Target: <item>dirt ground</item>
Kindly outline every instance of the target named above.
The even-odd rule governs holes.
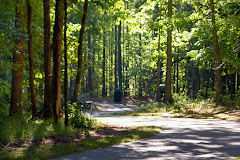
[[[88,135],[83,133],[79,133],[74,136],[52,136],[34,140],[25,142],[15,143],[9,145],[5,148],[4,149],[8,150],[12,150],[16,148],[23,148],[36,147],[42,144],[64,144],[69,143],[78,142],[90,139],[97,139],[106,137],[110,137],[123,135],[125,134],[133,128],[131,127],[122,127],[110,125],[106,125],[104,126],[98,129],[98,130],[92,134]]]

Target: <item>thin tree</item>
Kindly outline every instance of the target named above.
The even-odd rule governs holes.
[[[168,27],[167,32],[167,73],[166,73],[165,92],[164,101],[167,102],[171,103],[173,102],[171,88],[171,80],[172,64],[172,31],[170,27]],[[172,0],[168,0],[168,16],[171,20],[172,14]]]
[[[106,95],[106,78],[105,74],[107,73],[105,73],[106,67],[106,33],[104,28],[103,37],[103,54],[102,65],[103,63],[102,70],[102,96],[105,97]]]
[[[115,55],[115,64],[114,71],[115,85],[115,89],[118,88],[118,77],[117,79],[118,66],[117,59],[118,61],[117,56],[118,58],[117,49],[117,25],[115,25],[115,53],[114,51]]]
[[[69,125],[68,124],[68,107],[67,103],[68,99],[68,90],[67,92],[68,88],[68,64],[67,59],[68,61],[67,54],[67,6],[68,8],[67,3],[67,2],[68,1],[64,0],[64,65],[65,63],[64,67],[65,71],[64,72],[64,98],[65,114],[65,126]]]
[[[210,0],[211,15],[213,28],[212,31],[213,29],[213,44],[215,53],[216,69],[216,100],[215,98],[216,103],[219,103],[221,99],[220,95],[221,93],[221,77],[220,66],[221,62],[220,57],[220,50],[218,41],[217,30],[215,24],[216,26],[215,21],[214,8],[214,4],[213,0]]]
[[[91,92],[93,91],[92,82],[92,52],[91,39],[91,35],[92,34],[88,33],[88,91]]]
[[[15,22],[15,28],[20,32],[19,37],[16,37],[15,40],[15,50],[13,54],[12,76],[11,92],[10,109],[9,114],[10,116],[14,114],[14,113],[21,112],[22,110],[21,102],[22,94],[22,88],[23,70],[24,50],[24,44],[25,40],[24,36],[21,36],[25,34],[24,30],[25,26],[24,25],[25,16],[22,10],[21,9],[21,5],[22,7],[24,1],[22,0],[15,0],[15,4],[16,8],[15,17],[16,21]]]
[[[73,102],[77,102],[77,98],[78,94],[80,81],[81,75],[83,68],[83,48],[84,32],[86,23],[88,7],[88,0],[85,0],[84,6],[84,10],[83,14],[81,27],[79,39],[78,54],[78,68],[76,80],[74,88],[73,97]]]
[[[119,83],[119,88],[122,92],[122,64],[121,49],[121,20],[120,23],[118,27],[118,69]]]
[[[33,55],[32,38],[32,31],[31,27],[32,21],[32,8],[29,0],[26,0],[27,10],[27,25],[28,41],[28,46],[29,62],[29,74],[30,78],[29,78],[31,98],[32,117],[35,118],[36,112],[36,98],[35,94],[34,77],[34,62]]]
[[[63,20],[63,10],[64,5],[63,0],[56,0],[55,17],[55,21],[53,39],[53,60],[54,64],[53,65],[53,87],[52,85],[53,93],[53,110],[55,123],[57,123],[57,117],[60,116],[61,112],[61,83],[60,79],[61,75],[61,60],[62,42],[62,38]]]
[[[45,74],[44,83],[44,102],[43,117],[45,118],[50,118],[53,112],[52,107],[52,76],[51,57],[51,47],[50,38],[51,34],[50,29],[51,28],[50,21],[50,0],[43,0],[44,12],[44,70]]]

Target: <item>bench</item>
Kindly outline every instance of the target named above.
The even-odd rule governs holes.
[[[78,97],[78,101],[82,106],[83,104],[83,109],[90,109],[91,111],[90,112],[90,116],[92,114],[93,106],[92,105],[93,101],[88,101],[86,100],[86,96],[84,95],[79,95]]]

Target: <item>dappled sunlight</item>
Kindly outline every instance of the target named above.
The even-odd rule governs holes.
[[[151,117],[148,116],[144,117],[138,116],[140,117],[116,116],[109,117],[97,117],[101,122],[108,124],[117,124],[121,126],[145,126],[152,125],[159,126],[165,130],[160,134],[147,139],[146,140],[123,144],[118,146],[114,146],[114,150],[109,149],[111,148],[101,150],[101,152],[97,152],[95,156],[107,151],[117,159],[124,159],[128,158],[137,159],[150,159],[154,157],[160,157],[157,159],[166,159],[170,157],[182,157],[179,159],[226,159],[230,159],[234,157],[239,156],[240,142],[240,122],[226,121],[213,119],[209,119],[173,118]],[[125,152],[127,155],[120,154]]]

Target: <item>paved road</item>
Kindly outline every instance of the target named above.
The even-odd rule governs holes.
[[[125,105],[117,103],[113,104],[101,103],[97,102],[93,102],[93,106],[99,106],[103,108],[103,110],[94,110],[92,113],[92,115],[97,116],[105,115],[107,114],[116,113],[125,112],[132,111],[137,108],[139,108],[139,107],[131,105]],[[87,112],[89,112],[88,110]]]
[[[57,160],[116,160],[137,159],[160,160],[177,159],[181,160],[204,159],[221,159],[225,160],[232,159],[240,155],[240,123],[238,122],[215,120],[200,119],[172,118],[150,117],[108,116],[95,117],[106,124],[116,124],[122,126],[136,126],[151,125],[158,126],[164,129],[162,133],[147,139],[134,142],[126,143],[96,150],[84,152],[63,157],[56,159]]]

